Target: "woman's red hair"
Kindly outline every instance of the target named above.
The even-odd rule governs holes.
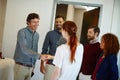
[[[75,59],[75,53],[77,45],[77,35],[76,37],[77,28],[76,24],[72,21],[66,21],[63,25],[63,30],[67,31],[70,36],[70,41],[69,42],[71,54],[70,59],[70,60],[72,64]]]

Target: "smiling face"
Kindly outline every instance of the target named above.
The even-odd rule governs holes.
[[[39,25],[39,21],[40,19],[38,14],[36,13],[30,13],[27,17],[27,19],[26,19],[28,27],[34,32],[35,30],[36,32],[36,30]]]
[[[28,22],[28,24],[29,28],[33,31],[36,31],[37,27],[38,29],[39,23],[39,19],[37,18],[33,19],[32,18],[30,22]]]
[[[59,31],[61,29],[64,22],[63,18],[61,16],[60,18],[56,18],[55,21],[55,26]]]

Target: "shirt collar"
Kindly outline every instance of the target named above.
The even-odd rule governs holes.
[[[60,34],[62,33],[60,32],[59,32],[56,28],[55,30],[56,32]]]
[[[88,42],[91,44],[94,44],[98,42],[98,38],[95,39]]]
[[[33,33],[37,32],[35,30],[34,32],[28,27],[30,26],[25,27],[27,28],[29,32]]]

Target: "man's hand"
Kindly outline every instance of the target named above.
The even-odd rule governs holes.
[[[40,71],[40,72],[44,74],[45,72],[44,61],[41,60]]]
[[[41,53],[40,58],[42,61],[46,61],[48,59],[46,55],[47,54],[42,54]]]
[[[48,54],[41,54],[40,57],[42,61],[51,60],[49,59],[54,59],[54,56],[52,56]]]
[[[54,59],[54,56],[52,56],[48,54],[47,56],[46,54],[46,58],[49,60],[50,59]]]

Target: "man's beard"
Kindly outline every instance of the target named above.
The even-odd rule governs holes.
[[[57,25],[56,29],[59,30],[63,29],[61,28],[63,27],[58,27]]]
[[[94,37],[88,37],[90,38],[87,37],[88,42],[89,41],[94,40]]]

